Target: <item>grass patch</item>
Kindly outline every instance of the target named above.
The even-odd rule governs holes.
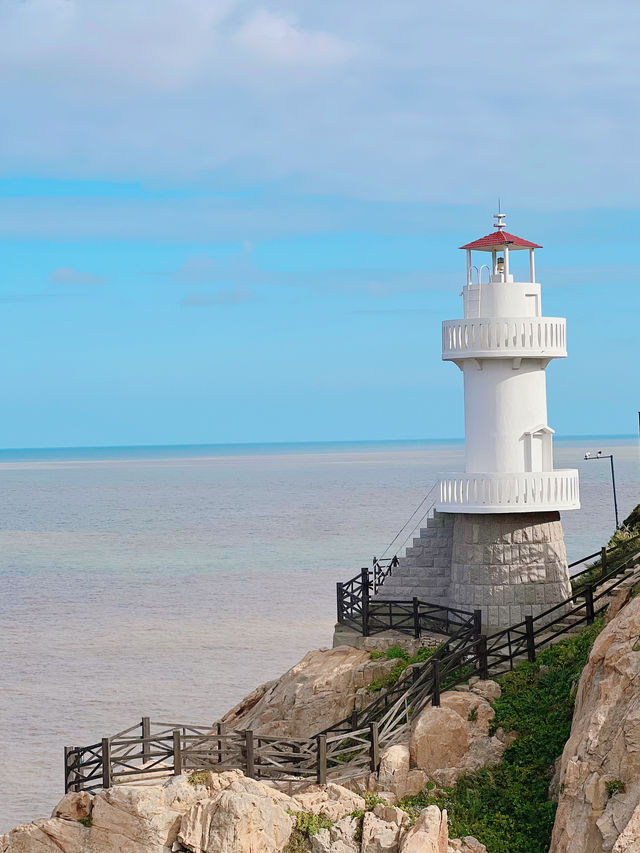
[[[435,804],[448,810],[451,837],[474,836],[484,843],[490,853],[547,853],[557,805],[548,800],[548,788],[555,760],[561,753],[570,732],[577,683],[594,640],[602,627],[602,619],[574,637],[561,641],[540,653],[535,663],[522,662],[510,673],[500,679],[503,694],[494,704],[496,716],[493,726],[517,732],[518,737],[505,752],[501,765],[459,779],[455,787],[427,790],[416,796],[401,801],[399,805],[413,816],[428,805]]]
[[[308,848],[307,841],[323,829],[330,829],[333,825],[332,821],[322,815],[316,815],[310,812],[301,812],[289,811],[288,813],[295,818],[295,825],[283,853],[304,853]]]
[[[412,656],[399,646],[395,645],[388,648],[386,653],[375,651],[370,653],[371,660],[379,660],[385,658],[388,660],[396,660],[397,662],[386,676],[382,679],[376,679],[370,682],[367,688],[368,692],[375,693],[384,689],[388,689],[394,686],[408,667],[412,665],[422,663],[429,659],[440,647],[421,647],[416,654]]]
[[[209,779],[209,771],[197,771],[191,773],[188,777],[188,781],[190,784],[195,786],[200,785],[206,785]]]
[[[82,818],[77,819],[77,822],[88,828],[92,826],[93,824],[92,818],[91,816],[87,816]]]

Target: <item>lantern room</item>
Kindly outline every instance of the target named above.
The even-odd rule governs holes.
[[[460,247],[466,251],[467,263],[467,285],[478,284],[482,283],[483,273],[487,273],[488,283],[514,282],[514,278],[510,270],[510,253],[516,251],[529,251],[529,282],[535,283],[535,260],[534,255],[535,249],[543,248],[541,246],[511,234],[505,231],[505,222],[506,214],[499,213],[494,215],[496,231]],[[484,263],[474,266],[472,255],[474,251],[482,252],[491,254],[490,264]],[[474,283],[474,272],[476,279]]]

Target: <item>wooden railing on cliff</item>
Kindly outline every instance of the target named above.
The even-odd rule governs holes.
[[[603,567],[599,564],[595,582],[593,565],[573,577],[591,579],[566,600],[542,613],[489,636],[479,633],[477,620],[467,621],[454,631],[426,662],[409,667],[394,686],[382,692],[368,707],[311,738],[264,736],[254,731],[227,730],[222,722],[209,726],[153,722],[148,718],[114,736],[84,747],[64,748],[65,791],[94,790],[132,781],[143,782],[187,772],[240,768],[248,777],[279,781],[309,779],[322,784],[328,780],[341,781],[378,769],[381,753],[390,745],[407,739],[412,717],[428,704],[440,705],[440,692],[463,682],[476,673],[480,678],[497,677],[509,671],[521,660],[535,661],[538,652],[574,629],[591,624],[607,607],[611,593],[626,580],[640,581],[640,536],[617,547],[607,549]],[[604,553],[598,552],[571,565],[578,565]]]

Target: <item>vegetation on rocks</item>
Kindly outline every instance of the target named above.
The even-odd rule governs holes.
[[[615,531],[607,544],[607,548],[617,550],[612,554],[608,555],[606,565],[604,569],[604,574],[608,574],[623,564],[631,554],[637,550],[639,542],[640,530],[640,503],[623,522],[619,529]],[[597,584],[603,575],[602,561],[598,559],[589,565],[590,571],[571,582],[574,593],[578,591],[588,584]]]
[[[378,692],[383,689],[388,689],[396,684],[402,674],[409,666],[425,662],[429,658],[436,652],[439,647],[421,647],[416,654],[412,656],[399,646],[395,645],[388,648],[386,652],[378,651],[373,651],[369,654],[372,660],[379,660],[385,658],[389,660],[397,660],[397,663],[386,676],[385,678],[373,680],[366,689],[371,693]]]
[[[314,836],[322,829],[328,829],[333,826],[333,822],[324,816],[312,813],[313,812],[289,811],[287,812],[294,817],[296,822],[290,838],[282,853],[301,853],[308,849],[307,840]]]
[[[523,662],[512,672],[499,679],[503,694],[493,703],[496,714],[493,727],[516,732],[518,737],[505,751],[501,764],[462,778],[451,788],[429,788],[414,797],[406,798],[398,804],[413,817],[430,804],[447,810],[451,824],[451,835],[455,837],[473,836],[486,845],[489,853],[541,853],[548,850],[556,807],[549,799],[548,790],[555,761],[560,756],[570,732],[577,683],[594,641],[602,626],[602,620],[573,637],[562,641],[540,653],[535,663]]]

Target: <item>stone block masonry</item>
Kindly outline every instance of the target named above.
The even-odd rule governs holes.
[[[413,546],[406,548],[406,555],[399,558],[399,564],[388,577],[376,596],[377,600],[406,600],[415,597],[436,604],[447,605],[449,601],[454,527],[455,515],[436,512],[433,518],[428,518],[426,527],[421,529],[418,537],[413,539]]]
[[[571,591],[562,526],[558,511],[533,513],[493,514],[461,514],[437,513],[428,522],[377,595],[378,599],[409,599],[416,596],[425,601],[453,606],[465,610],[482,610],[483,631],[488,632],[522,621],[526,615],[537,615],[570,596]]]

